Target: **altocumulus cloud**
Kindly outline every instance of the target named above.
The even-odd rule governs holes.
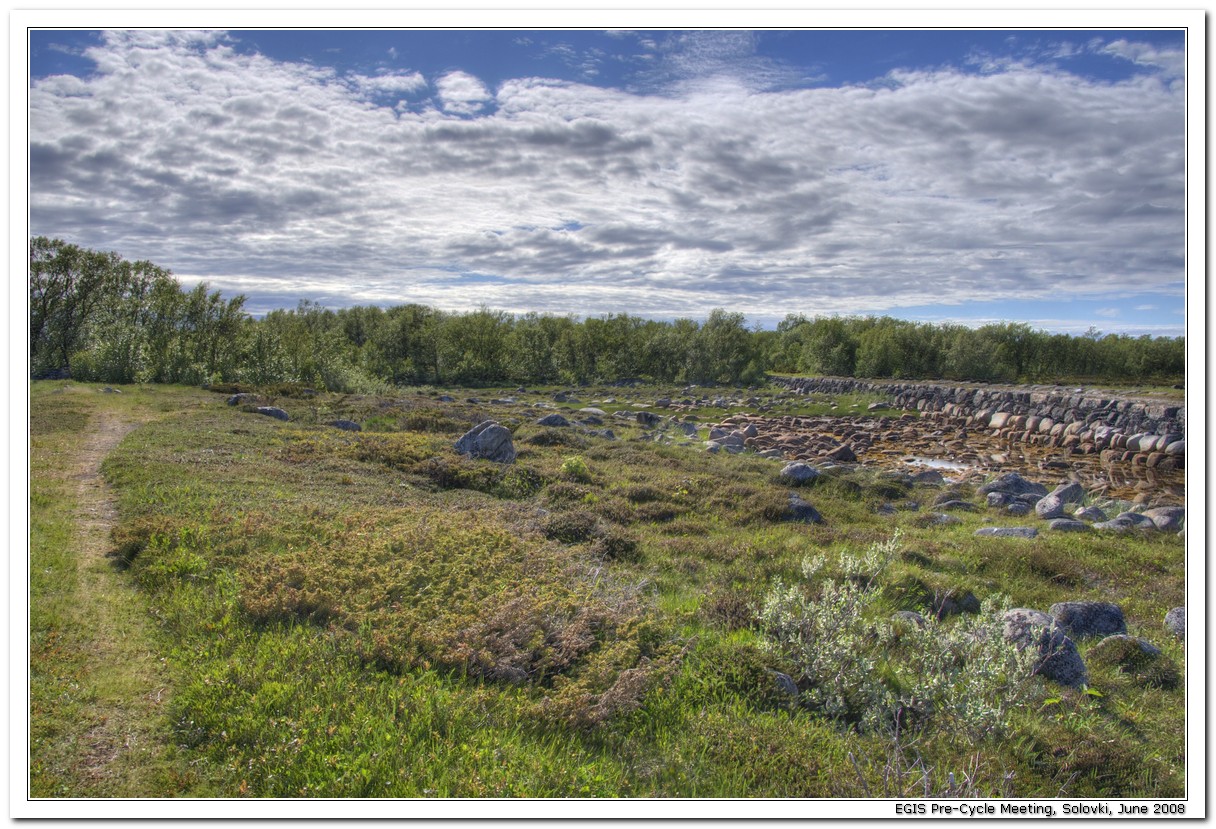
[[[1178,55],[1124,41],[1088,45],[1154,69],[1121,82],[1095,82],[1043,64],[1014,61],[978,74],[952,68],[893,72],[869,85],[792,88],[773,66],[746,61],[746,38],[721,38],[681,53],[678,43],[654,46],[661,60],[676,67],[671,83],[631,91],[525,76],[491,87],[467,71],[360,75],[238,52],[222,33],[109,32],[88,54],[98,66],[88,77],[55,76],[35,81],[29,94],[32,231],[151,260],[219,287],[282,298],[327,295],[337,303],[422,301],[446,308],[492,307],[585,314],[626,310],[654,316],[702,316],[718,305],[770,320],[790,311],[852,313],[951,301],[1180,292],[1183,280],[1184,107]]]

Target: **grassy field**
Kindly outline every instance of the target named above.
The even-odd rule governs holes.
[[[1165,611],[1184,602],[1183,542],[1174,535],[1041,534],[1037,540],[973,537],[990,519],[973,491],[856,470],[832,470],[799,492],[825,519],[821,525],[788,521],[790,487],[778,480],[779,461],[701,451],[699,437],[659,436],[610,413],[679,389],[585,389],[578,403],[552,404],[551,389],[532,393],[407,390],[392,398],[302,394],[286,388],[267,400],[291,412],[290,423],[259,416],[207,390],[124,386],[114,395],[83,384],[34,383],[31,398],[31,791],[35,796],[408,797],[578,797],[1183,796],[1184,767],[1184,648],[1161,628]],[[1152,641],[1164,655],[1146,668],[1088,657],[1089,685],[1068,689],[1024,673],[1018,659],[983,634],[1001,604],[1045,610],[1055,601],[1116,601],[1127,616],[1129,632]],[[518,460],[509,467],[460,457],[451,445],[467,429],[490,416],[513,431]],[[612,439],[583,428],[537,426],[537,417],[583,406],[602,407]],[[948,527],[928,525],[929,506],[947,490],[982,506]],[[946,598],[982,600],[983,612],[934,617]],[[106,489],[85,498],[89,464],[103,452]],[[897,610],[917,610],[930,620],[925,632],[889,621]],[[715,406],[696,412],[700,426],[755,404]],[[833,412],[827,400],[795,408],[774,414]],[[801,680],[797,697],[782,691],[776,671]],[[358,434],[324,425],[339,417],[363,424]],[[811,663],[836,652],[834,676]],[[833,411],[854,413],[868,401],[850,398]],[[116,508],[101,544],[108,491]],[[812,648],[797,632],[815,629]]]

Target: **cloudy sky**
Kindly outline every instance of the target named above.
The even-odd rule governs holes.
[[[227,293],[245,293],[255,314],[310,298],[330,306],[419,302],[450,310],[488,307],[586,316],[624,311],[654,318],[703,317],[718,306],[770,327],[787,314],[884,314],[920,320],[1017,320],[1050,330],[1182,334],[1185,278],[1185,39],[1182,31],[883,31],[174,31],[30,32],[30,231],[169,267],[185,283],[204,280]]]

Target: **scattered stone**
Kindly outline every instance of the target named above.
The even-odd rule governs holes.
[[[578,410],[577,414],[586,416],[603,417],[607,417],[607,412],[601,409],[593,407],[585,407]]]
[[[1062,517],[1064,513],[1064,501],[1056,495],[1049,494],[1038,501],[1035,505],[1034,509],[1039,518],[1046,520],[1056,519]]]
[[[253,393],[237,393],[229,397],[227,401],[227,405],[234,406],[247,403],[251,404],[260,400],[260,396]]]
[[[344,419],[339,419],[330,422],[329,425],[342,430],[358,432],[361,431],[361,425],[353,421]]]
[[[473,458],[483,458],[498,463],[509,464],[514,462],[516,455],[513,445],[511,432],[494,421],[486,420],[464,434],[454,445],[457,451]]]
[[[1068,518],[1058,518],[1050,521],[1048,527],[1050,530],[1060,532],[1082,532],[1089,531],[1090,526],[1081,521]]]
[[[255,408],[256,413],[271,417],[283,421],[287,421],[290,419],[288,413],[279,407],[265,406]]]
[[[1075,519],[1093,522],[1102,522],[1108,520],[1107,516],[1100,508],[1093,506],[1081,506],[1074,513]]]
[[[921,614],[914,611],[906,610],[902,610],[894,613],[891,618],[897,622],[907,622],[919,628],[924,628],[926,624],[926,620]]]
[[[1182,528],[1185,517],[1185,507],[1175,506],[1152,508],[1144,512],[1143,516],[1151,520],[1158,529],[1165,532],[1176,532]]]
[[[795,682],[789,675],[775,670],[769,669],[770,674],[772,675],[779,690],[788,696],[797,697],[800,693]]]
[[[1166,613],[1164,620],[1164,626],[1168,630],[1180,640],[1185,640],[1186,624],[1186,607],[1175,607]]]
[[[115,394],[120,394],[122,391],[109,386],[107,386],[102,389],[102,393]]]
[[[662,417],[654,412],[644,411],[640,411],[636,413],[636,421],[645,428],[653,428],[659,425],[662,421]]]
[[[933,602],[933,608],[939,620],[951,615],[958,615],[963,613],[978,614],[981,609],[981,603],[972,591],[955,588],[935,591]]]
[[[1085,683],[1087,679],[1086,667],[1074,643],[1048,614],[1033,609],[1017,608],[1006,612],[1004,616],[1004,638],[1022,650],[1030,646],[1036,649],[1038,656],[1033,672],[1065,686],[1076,687]]]
[[[795,493],[791,492],[789,498],[788,520],[798,522],[820,524],[825,523],[823,518],[813,506]]]
[[[553,413],[541,418],[536,421],[537,425],[548,427],[568,427],[571,425],[570,421],[560,414]]]
[[[962,518],[944,513],[928,513],[916,519],[916,524],[922,528],[950,526],[962,523]]]
[[[847,445],[842,445],[824,454],[824,457],[842,463],[852,463],[857,461],[857,457],[853,450]]]
[[[986,495],[991,492],[1002,491],[1012,495],[1033,494],[1044,496],[1048,494],[1047,488],[1041,484],[1030,482],[1015,472],[1011,472],[981,486],[977,491],[979,495]]]
[[[922,471],[912,476],[912,481],[916,484],[926,484],[931,485],[944,483],[944,477],[940,471],[931,469]]]
[[[1063,503],[1079,503],[1084,499],[1085,493],[1083,488],[1079,483],[1071,482],[1059,486],[1048,495],[1058,498]]]
[[[1119,606],[1108,602],[1086,601],[1076,601],[1052,604],[1050,613],[1068,636],[1074,639],[1089,636],[1105,636],[1115,634],[1125,634],[1127,630],[1123,612]]]
[[[817,468],[805,462],[791,462],[782,469],[778,476],[782,482],[789,485],[800,486],[816,480],[821,474]]]
[[[956,499],[951,499],[935,505],[938,509],[949,511],[957,510],[970,512],[975,510],[975,506],[968,502]]]
[[[1025,538],[1029,539],[1037,537],[1038,530],[1031,527],[986,527],[977,530],[973,535],[981,537],[1008,537]]]
[[[996,508],[1008,505],[1013,500],[1011,495],[1007,492],[995,491],[987,494],[986,499],[986,503],[989,508]]]
[[[1021,501],[1015,501],[1007,506],[1005,511],[1008,515],[1016,517],[1022,517],[1030,514],[1032,510],[1031,505]]]

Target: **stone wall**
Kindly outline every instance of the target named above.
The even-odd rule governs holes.
[[[776,382],[799,394],[829,394],[866,393],[879,395],[901,409],[918,411],[929,417],[959,419],[975,427],[1006,431],[1024,440],[1058,445],[1085,445],[1085,451],[1100,451],[1110,448],[1163,452],[1172,445],[1171,455],[1184,455],[1185,406],[1101,396],[1057,386],[1005,387],[997,386],[973,387],[919,383],[880,382],[843,378],[776,378]]]

